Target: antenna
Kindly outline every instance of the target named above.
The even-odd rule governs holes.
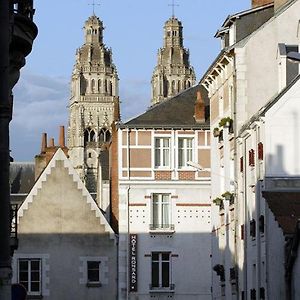
[[[172,7],[172,16],[174,19],[175,15],[175,7],[179,7],[179,4],[175,4],[175,0],[172,0],[172,4],[167,5]]]
[[[96,4],[98,6],[100,6],[100,3],[95,3],[95,0],[93,0],[92,3],[88,4],[89,5],[93,6],[93,15],[95,15],[95,8]]]

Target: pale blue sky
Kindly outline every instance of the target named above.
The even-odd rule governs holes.
[[[47,131],[48,137],[53,136],[57,142],[58,129],[59,125],[67,125],[68,115],[69,84],[76,50],[83,42],[83,35],[82,28],[85,21],[92,13],[92,0],[35,0],[35,22],[39,28],[39,35],[35,41],[33,50],[27,60],[26,66],[22,69],[21,78],[14,90],[15,95],[13,120],[11,124],[11,145],[12,155],[16,161],[31,161],[40,151],[41,134]],[[121,113],[123,121],[146,110],[150,103],[150,95],[151,89],[150,82],[153,70],[156,64],[156,55],[163,42],[163,24],[173,13],[169,5],[172,0],[100,0],[100,6],[95,6],[95,12],[105,24],[104,41],[107,47],[111,47],[113,51],[113,59],[118,71],[120,82]],[[199,80],[220,50],[219,41],[213,37],[217,30],[228,15],[250,8],[252,0],[176,0],[180,6],[175,9],[175,15],[182,21],[184,29],[184,46],[190,49],[191,62]]]

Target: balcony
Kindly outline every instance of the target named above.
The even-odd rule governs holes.
[[[34,24],[33,19],[34,10],[33,7],[33,0],[12,0],[13,10],[13,26],[12,37],[10,45],[10,67],[9,71],[10,77],[10,89],[17,83],[20,75],[20,70],[25,64],[25,57],[31,52],[34,39],[36,38],[38,31],[37,26]]]
[[[170,234],[175,232],[175,228],[174,224],[150,224],[149,227],[149,231],[150,233],[163,234]]]
[[[17,225],[17,221],[18,205],[16,204],[11,204],[10,213],[11,231],[10,229],[11,234],[10,241],[11,254],[13,255],[13,253],[18,247],[18,236]]]
[[[159,286],[155,286],[151,284],[149,286],[149,292],[152,293],[174,293],[175,291],[175,284],[169,284],[169,286],[165,287]]]

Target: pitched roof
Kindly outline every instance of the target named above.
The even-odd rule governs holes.
[[[34,184],[35,180],[35,166],[33,162],[10,162],[10,175],[11,197],[11,202],[14,204],[21,204],[24,200],[32,188]]]
[[[112,229],[94,200],[90,194],[81,180],[78,174],[73,167],[61,148],[59,148],[37,180],[29,194],[18,210],[18,215],[17,222],[19,223],[20,218],[22,218],[26,210],[30,209],[30,203],[37,201],[35,196],[38,195],[40,189],[42,189],[43,183],[47,181],[47,177],[51,174],[52,170],[56,167],[56,162],[62,162],[65,169],[66,168],[74,183],[74,187],[81,191],[82,196],[82,200],[89,204],[90,210],[95,212],[95,217],[99,219],[99,224],[104,225],[106,233],[109,233],[111,239],[115,239],[114,233]]]
[[[144,113],[128,121],[120,126],[122,128],[183,128],[209,128],[209,99],[208,101],[207,93],[203,87],[197,85],[188,89],[169,99],[163,101],[151,107]],[[197,91],[201,91],[202,96],[205,102],[206,108],[206,119],[205,123],[196,123],[194,116],[194,108],[197,95]]]

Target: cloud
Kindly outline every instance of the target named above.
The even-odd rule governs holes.
[[[67,125],[69,112],[67,107],[70,92],[69,83],[69,78],[57,77],[52,77],[43,75],[33,74],[27,71],[22,74],[20,79],[14,89],[14,98],[13,119],[11,123],[10,130],[12,156],[17,161],[29,161],[33,160],[34,156],[40,152],[41,134],[46,131],[49,137],[54,137],[57,142],[59,125]],[[121,82],[120,89],[121,111],[122,122],[142,113],[150,106],[151,90],[150,82],[140,79],[128,79]]]
[[[47,132],[49,137],[53,136],[57,137],[58,131],[58,126],[67,123],[68,116],[68,112],[67,108],[69,95],[69,87],[68,80],[64,78],[54,78],[24,72],[14,89],[14,97],[13,118],[10,131],[12,156],[17,160],[32,160],[35,154],[39,152],[40,137],[42,132]]]

